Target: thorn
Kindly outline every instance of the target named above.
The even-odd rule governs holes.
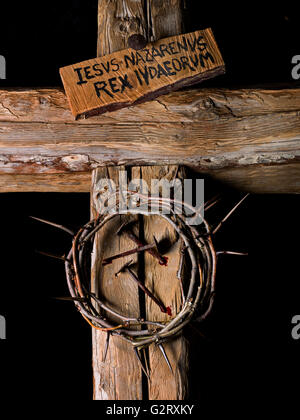
[[[220,229],[223,224],[231,215],[241,204],[250,194],[248,193],[233,207],[230,211],[221,221],[213,231],[212,234],[214,234]]]
[[[142,370],[148,379],[150,380],[150,378],[148,374],[148,373],[143,365],[138,349],[134,347],[134,351],[136,355],[141,366]]]
[[[128,232],[126,231],[131,230],[131,227],[137,222],[133,221],[129,221],[125,220],[120,226],[117,230],[116,232],[119,236],[120,235],[124,232]]]
[[[237,252],[233,251],[218,251],[217,250],[216,255],[233,255],[244,256],[248,256],[248,253]]]
[[[184,253],[185,248],[182,247],[180,254],[179,266],[176,274],[177,279],[181,280],[183,268],[183,266],[185,251]]]
[[[159,342],[158,346],[161,351],[166,362],[172,374],[173,374],[173,371],[171,365],[164,349],[163,345],[160,343]]]
[[[73,301],[86,302],[86,298],[80,297],[74,297],[68,296],[70,297],[54,297],[52,298],[56,300],[67,301]]]
[[[146,348],[144,347],[142,348],[143,352],[143,353],[145,364],[146,369],[149,376],[149,379],[151,382],[150,371],[147,359]]]
[[[107,332],[107,334],[105,346],[103,358],[103,363],[105,363],[108,350],[110,338],[110,334],[111,336],[110,332]]]
[[[204,208],[205,211],[209,210],[211,208],[221,201],[221,199],[220,195],[218,195],[214,197],[210,200],[205,203]]]
[[[73,231],[67,228],[62,225],[57,224],[43,219],[32,216],[28,216],[31,218],[35,220],[39,221],[43,223],[48,224],[64,231],[68,233],[72,236],[76,235],[75,234]]]
[[[45,256],[50,257],[56,259],[63,260],[61,261],[66,261],[66,258],[64,256],[60,256],[45,252],[37,250],[35,252]]]

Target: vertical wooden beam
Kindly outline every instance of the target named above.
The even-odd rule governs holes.
[[[128,344],[116,337],[111,337],[108,354],[105,363],[101,361],[105,346],[105,335],[93,330],[93,348],[94,400],[143,400],[141,371],[137,363],[136,357]],[[98,30],[97,57],[128,48],[128,38],[133,34],[139,33],[146,37],[147,27],[142,0],[98,0]],[[92,268],[92,283],[96,293],[101,293],[120,310],[124,309],[130,315],[139,316],[139,302],[137,286],[129,279],[117,285],[112,285],[113,271],[118,263],[114,263],[103,272],[99,265],[103,256],[103,249],[101,245],[106,238],[110,236],[110,232],[117,229],[115,218],[95,239],[94,250],[94,264]],[[92,216],[95,216],[96,204],[93,198],[98,180],[108,175],[118,186],[118,177],[120,167],[114,170],[111,168],[106,171],[100,168],[94,171],[92,179],[91,210]],[[130,244],[124,242],[124,238],[119,241],[109,241],[109,246],[105,248],[108,256],[130,248]],[[98,282],[101,275],[101,289]]]
[[[145,2],[141,0],[98,0],[98,32],[97,55],[102,56],[128,47],[127,41],[130,35],[138,33],[146,37],[148,41],[179,34],[182,30],[181,0],[153,0]],[[93,339],[94,399],[127,400],[139,400],[148,397],[143,392],[141,371],[132,349],[126,343],[115,337],[111,340],[106,362],[102,361],[105,344],[105,334],[94,330]],[[130,315],[139,316],[140,311],[137,287],[128,279],[123,283],[113,284],[114,271],[117,269],[115,263],[104,271],[100,265],[102,257],[111,255],[120,251],[132,248],[132,244],[122,238],[118,241],[112,240],[111,235],[116,228],[117,219],[95,237],[92,271],[92,283],[95,291],[102,293],[106,300]],[[175,370],[176,377],[170,377],[170,372],[166,373],[166,366],[157,368],[157,363],[162,362],[155,349],[149,351],[149,358],[153,372],[153,385],[148,384],[149,399],[182,399],[185,395],[186,380],[184,372],[183,378],[177,368],[178,358],[185,359],[185,343],[180,338],[166,349]],[[98,180],[108,175],[118,186],[118,171],[121,167],[113,169],[96,169],[93,173],[91,197],[91,209],[92,217],[96,214],[95,192]],[[159,173],[159,167],[146,169],[140,167],[132,170],[132,175],[138,173],[146,178]],[[164,296],[162,283],[165,273],[155,270],[155,285]],[[176,300],[172,302],[175,312],[178,307],[178,292],[172,285],[165,297],[169,299],[174,294]],[[145,222],[147,236],[152,235],[152,223]],[[150,303],[146,300],[148,316],[155,316]],[[151,263],[146,260],[145,265],[152,271]],[[174,240],[174,235],[166,226],[166,230]],[[151,279],[146,276],[146,283],[151,283]],[[97,283],[101,277],[101,286]]]
[[[116,336],[110,337],[108,351],[104,362],[104,354],[107,334],[93,329],[93,361],[94,383],[94,400],[142,400],[142,386],[141,371],[131,345]],[[138,286],[125,274],[115,279],[115,274],[125,262],[132,260],[136,262],[135,255],[115,261],[104,269],[102,265],[102,259],[119,253],[133,247],[126,238],[115,234],[121,223],[120,217],[116,217],[109,222],[104,227],[96,236],[94,244],[92,267],[92,286],[95,292],[101,295],[108,305],[114,308],[120,313],[139,318],[140,316]],[[107,178],[118,187],[119,183],[119,171],[126,169],[121,167],[111,167],[109,168],[99,168],[93,172],[91,202],[92,217],[96,217],[97,213],[98,190],[99,180]],[[120,320],[114,319],[110,314],[110,319],[120,322]]]
[[[97,56],[102,56],[117,51],[128,48],[128,38],[134,34],[141,34],[149,41],[154,41],[163,38],[179,34],[183,32],[183,21],[182,16],[183,0],[148,0],[145,2],[142,0],[99,0],[98,5],[98,31]],[[146,5],[144,10],[144,4]]]
[[[146,253],[144,256],[145,284],[165,305],[171,307],[173,316],[180,311],[181,301],[181,290],[179,281],[177,277],[177,272],[180,260],[181,241],[178,238],[174,229],[161,216],[151,216],[143,217],[144,237],[147,243],[153,242],[153,236],[160,243],[165,251],[164,256],[168,257],[168,266],[159,265],[157,261],[150,255]],[[181,334],[175,339],[163,344],[165,352],[172,367],[173,373],[170,370],[160,350],[157,346],[153,345],[149,346],[149,361],[151,372],[151,380],[148,384],[149,394],[149,400],[182,400],[187,396],[188,386],[188,343]],[[162,180],[172,181],[174,177],[183,180],[185,176],[184,168],[178,169],[178,165],[170,166],[158,166],[133,168],[132,177],[140,177],[150,189],[151,184],[151,180]],[[146,297],[146,315],[147,319],[157,321],[169,321],[170,317],[166,314],[162,313],[157,305],[154,304],[152,300]]]
[[[117,51],[128,48],[127,39],[133,34],[141,34],[146,37],[147,27],[143,7],[143,0],[99,0],[98,5],[98,33],[97,56],[102,56]]]
[[[164,254],[168,259],[168,266],[161,266],[150,254],[144,253],[143,274],[138,264],[142,257],[130,256],[115,261],[103,269],[102,259],[133,248],[134,244],[125,237],[118,237],[115,233],[126,217],[122,215],[115,218],[107,224],[95,238],[92,271],[92,283],[94,291],[102,296],[104,300],[118,311],[129,316],[144,317],[149,320],[162,322],[171,320],[169,316],[161,312],[159,308],[146,295],[144,308],[137,286],[126,273],[116,280],[114,275],[127,261],[132,260],[135,266],[134,271],[138,272],[145,284],[166,306],[171,306],[173,316],[180,311],[181,299],[181,290],[179,281],[176,275],[179,265],[181,242],[178,238],[174,229],[163,219],[158,215],[139,217],[130,215],[130,220],[135,219],[135,234],[148,243],[153,243],[155,237],[165,250]],[[93,330],[94,399],[127,400],[139,400],[147,398],[151,400],[182,400],[187,397],[188,385],[188,345],[182,334],[169,342],[163,344],[172,368],[173,374],[169,369],[159,348],[152,344],[147,350],[151,380],[147,383],[146,378],[142,376],[141,370],[131,345],[116,337],[111,337],[109,349],[104,363],[103,358],[106,339],[106,333]],[[163,166],[133,167],[127,169],[128,179],[136,180],[135,185],[147,184],[150,192],[153,180],[166,180],[171,181],[175,178],[184,179],[184,170],[173,164],[172,166]],[[99,180],[107,178],[117,186],[119,185],[119,171],[125,171],[125,167],[111,167],[96,169],[93,174],[93,185],[91,205],[93,218],[97,215],[97,204],[99,191],[105,191],[103,187],[99,187]],[[142,224],[137,222],[142,219]]]
[[[183,0],[152,0],[147,2],[148,6],[147,19],[149,27],[150,41],[152,41],[180,34],[184,32],[183,25],[182,11],[183,11]]]

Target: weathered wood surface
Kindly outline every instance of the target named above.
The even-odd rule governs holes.
[[[164,256],[168,258],[168,266],[161,266],[150,254],[144,253],[145,284],[149,289],[155,291],[155,295],[167,306],[171,307],[173,317],[181,310],[181,294],[180,283],[177,277],[177,272],[180,260],[181,241],[176,234],[175,230],[165,220],[158,216],[154,215],[152,216],[143,217],[144,237],[147,243],[152,243],[154,235],[161,247]],[[149,346],[149,363],[151,371],[151,381],[148,382],[150,400],[182,400],[186,398],[188,394],[189,356],[188,344],[185,338],[181,335],[175,339],[163,345],[174,374],[171,373],[166,363],[160,350],[155,345]],[[150,188],[152,179],[160,180],[161,178],[171,181],[175,178],[181,179],[185,179],[185,171],[181,167],[179,171],[177,166],[163,166],[159,167],[150,167],[132,168],[132,174],[133,178],[142,178]],[[168,315],[161,312],[158,306],[154,304],[152,300],[146,297],[146,318],[156,321],[169,321],[170,319]]]
[[[84,120],[74,121],[62,89],[22,89],[15,91],[3,88],[0,92],[0,174],[27,175],[27,191],[35,190],[35,174],[49,174],[87,172],[99,166],[126,164],[185,164],[235,186],[258,192],[299,192],[300,177],[297,170],[300,154],[300,89],[267,90],[263,89],[198,89],[171,93],[151,102]],[[15,187],[3,181],[12,192]],[[69,191],[74,191],[71,183]]]
[[[108,361],[109,367],[101,365],[99,357],[104,348],[104,337],[100,335],[99,331],[93,331],[93,338],[94,399],[154,399],[158,396],[163,399],[167,396],[171,399],[180,399],[185,396],[186,388],[186,371],[178,368],[176,364],[176,356],[186,355],[186,349],[182,338],[177,338],[175,346],[170,348],[174,351],[175,360],[171,359],[175,364],[174,368],[177,374],[176,383],[167,374],[168,382],[162,381],[157,369],[158,355],[154,358],[152,349],[148,354],[152,380],[151,385],[145,381],[145,376],[141,377],[141,370],[136,359],[134,364],[132,349],[128,349],[128,344],[122,343],[116,338],[113,342]],[[150,2],[133,1],[121,2],[99,0],[98,55],[104,55],[121,49],[115,40],[120,38],[126,45],[128,36],[134,33],[141,33],[153,41],[157,39],[154,34],[161,34],[160,25],[166,26],[166,20],[156,21],[155,33],[150,29],[151,15],[151,11],[153,4],[160,7],[160,11],[164,13],[160,1]],[[111,278],[112,272],[104,275],[101,285],[103,290],[103,279],[107,284],[106,291],[104,286],[104,293],[119,306],[127,311],[133,311],[135,315],[146,314],[152,315],[149,303],[141,298],[136,286],[132,284],[132,279],[127,279],[126,285],[128,289],[111,287]],[[105,231],[95,238],[94,246],[95,250],[92,280],[96,291],[98,289],[97,280],[101,258],[99,252],[104,242]],[[92,194],[92,214],[95,214],[95,193],[97,189],[97,180],[105,174],[113,178],[118,186],[117,168],[106,170],[99,168],[93,171]],[[165,36],[177,35],[181,29],[180,23],[181,9],[176,1],[172,1],[173,6],[178,5],[177,19],[170,22],[165,32]],[[154,173],[159,174],[160,168],[132,168],[127,170],[130,174],[129,179],[149,175]],[[108,251],[119,251],[122,242],[123,250],[131,248],[130,241],[122,240],[118,243],[113,239],[111,235],[106,238],[109,244]],[[112,21],[123,30],[123,40],[113,29]],[[143,4],[147,4],[147,13],[145,20],[141,17]],[[145,273],[141,273],[141,267],[137,267],[138,275],[142,274],[147,284],[149,280]],[[110,10],[101,10],[104,5],[109,6],[110,2]],[[122,127],[119,132],[127,131],[126,127]],[[111,367],[114,367],[114,374],[111,376]],[[109,270],[114,271],[114,262]],[[116,13],[117,2],[120,7]],[[138,225],[139,233],[143,229]],[[134,261],[139,264],[141,258]],[[119,374],[123,380],[117,380]],[[158,287],[158,281],[156,281],[155,287]],[[174,286],[169,292],[174,292]],[[140,307],[146,303],[146,308]],[[126,117],[123,123],[127,124]],[[109,229],[105,233],[109,235]],[[119,265],[124,261],[118,261]],[[161,372],[167,372],[162,368]],[[149,264],[145,260],[145,265]],[[135,123],[136,119],[131,120]]]
[[[98,0],[98,33],[97,56],[101,56],[125,49],[128,47],[128,38],[134,34],[140,34],[147,38],[147,23],[143,5],[143,0],[128,0],[124,1],[114,0]]]
[[[213,170],[210,176],[216,181],[235,188],[253,193],[294,194],[300,192],[300,177],[299,162],[286,164],[264,165],[239,167],[228,169]],[[91,172],[75,173],[51,174],[35,174],[31,175],[9,174],[0,174],[0,192],[60,192],[67,193],[69,192],[86,193],[90,192],[91,176]]]
[[[134,34],[141,34],[149,41],[154,41],[163,38],[183,33],[182,4],[182,0],[150,0],[146,2],[146,11],[144,8],[144,0],[127,0],[126,2],[117,0],[98,0],[98,33],[97,56],[101,56],[128,48],[128,38]]]
[[[169,319],[147,296],[145,300],[139,297],[139,292],[136,284],[125,272],[117,280],[113,275],[127,262],[133,259],[133,269],[149,289],[167,306],[171,306],[173,315],[180,311],[181,299],[180,285],[176,275],[179,263],[181,242],[176,235],[173,228],[159,216],[149,216],[143,217],[143,223],[139,225],[137,216],[132,216],[115,217],[95,239],[92,272],[93,289],[103,297],[110,306],[125,314],[138,317],[142,316],[149,320],[164,321]],[[106,333],[93,330],[93,361],[94,383],[94,399],[109,399],[114,400],[125,399],[140,400],[146,397],[152,400],[181,400],[187,396],[188,384],[188,348],[186,340],[180,336],[169,343],[165,343],[164,347],[174,371],[174,376],[169,370],[159,350],[153,345],[147,350],[151,375],[151,381],[147,381],[144,376],[144,387],[142,383],[141,370],[131,345],[115,337],[111,338],[106,361],[102,362],[106,338]],[[123,236],[118,237],[114,233],[123,221],[128,220],[136,220],[134,227],[136,235],[142,239],[149,243],[153,243],[153,234],[159,242],[163,241],[165,250],[164,255],[168,257],[169,263],[167,267],[159,265],[156,259],[146,253],[140,254],[139,258],[131,255],[115,261],[103,267],[101,263],[102,259],[133,248],[135,244]],[[150,180],[165,177],[172,180],[177,172],[177,178],[182,179],[184,175],[183,170],[178,171],[176,166],[159,166],[155,167],[139,167],[127,168],[128,179],[142,179],[151,187]],[[97,204],[99,189],[104,193],[103,186],[99,187],[99,180],[108,178],[119,186],[119,170],[124,168],[97,168],[93,173],[91,201],[92,209],[92,215],[95,217],[99,208]],[[141,259],[145,260],[139,267]],[[144,391],[147,386],[149,391]]]
[[[208,29],[161,39],[153,43],[148,43],[145,48],[136,51],[130,48],[107,55],[91,59],[60,68],[60,74],[71,110],[75,118],[82,116],[91,116],[119,109],[154,99],[154,98],[186,86],[192,85],[224,73],[226,68],[210,27]]]
[[[90,191],[91,179],[91,172],[83,173],[79,172],[73,173],[36,174],[32,175],[28,174],[0,174],[0,192],[4,193],[41,192],[58,192],[67,193],[71,192],[76,193],[86,193]]]
[[[148,32],[148,36],[150,41],[159,39],[179,34],[184,33],[183,10],[183,0],[152,0],[147,2],[147,14]]]
[[[136,263],[137,257],[133,255],[116,260],[103,268],[102,259],[135,247],[126,237],[114,234],[125,218],[115,217],[95,237],[93,254],[92,277],[92,283],[94,291],[101,296],[108,305],[124,315],[140,318],[139,294],[137,284],[125,273],[115,279],[115,273],[120,270],[124,263],[132,260]],[[93,359],[94,393],[94,400],[141,400],[143,396],[141,372],[136,356],[131,345],[117,337],[111,337],[108,352],[104,363],[103,358],[107,334],[93,329]],[[97,205],[99,189],[97,189],[99,180],[107,178],[114,182],[117,187],[119,183],[119,169],[125,168],[98,168],[93,173],[91,200],[91,208],[92,216],[96,217],[99,209]],[[111,320],[120,321],[109,315]]]

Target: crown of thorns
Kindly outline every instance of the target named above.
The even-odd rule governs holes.
[[[121,191],[121,196],[125,199],[133,196],[139,199],[139,205],[135,208],[123,210],[119,200],[119,191],[115,190],[114,212],[106,202],[102,207],[96,218],[91,220],[83,226],[75,233],[66,227],[38,219],[62,229],[73,236],[72,247],[66,257],[59,257],[64,259],[67,284],[70,293],[70,297],[83,317],[93,328],[107,333],[107,338],[104,354],[105,361],[110,335],[117,335],[132,345],[140,361],[139,351],[153,343],[157,344],[163,353],[170,369],[172,370],[162,344],[176,336],[194,319],[200,322],[207,318],[212,308],[215,295],[215,289],[217,254],[211,238],[246,197],[239,201],[235,206],[213,230],[202,215],[201,209],[197,210],[185,203],[182,208],[188,208],[193,213],[189,217],[176,211],[176,206],[183,205],[172,198],[150,197],[135,192]],[[138,284],[160,307],[162,311],[170,314],[170,321],[160,322],[127,316],[118,312],[102,300],[101,296],[91,291],[90,270],[89,264],[91,255],[92,245],[96,234],[113,218],[123,214],[158,215],[167,221],[175,230],[183,243],[180,265],[184,256],[188,256],[190,262],[188,280],[185,275],[186,295],[183,290],[180,269],[176,280],[180,282],[182,299],[180,311],[172,316],[170,308],[166,308],[144,285]],[[103,265],[116,258],[145,250],[152,251],[152,255],[158,257],[161,265],[166,265],[166,257],[162,257],[152,245],[144,245],[131,251],[107,259]],[[204,204],[204,210],[207,210],[219,201],[217,197]],[[203,222],[196,226],[190,223],[190,217],[200,217]],[[113,315],[114,319],[119,319],[118,323],[109,320],[109,315]],[[243,254],[223,251],[222,253]],[[144,207],[151,203],[151,209]],[[137,329],[137,326],[144,326],[144,329]],[[130,269],[127,263],[124,268]],[[101,278],[99,284],[101,289]]]

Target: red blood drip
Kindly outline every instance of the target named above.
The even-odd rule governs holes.
[[[172,316],[172,312],[170,307],[169,306],[165,309],[167,309],[167,314],[170,316]]]
[[[168,257],[161,257],[161,261],[160,259],[159,264],[163,266],[167,266],[168,264]]]

